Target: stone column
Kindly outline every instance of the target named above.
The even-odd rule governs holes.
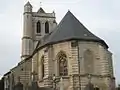
[[[52,63],[51,65],[52,61],[49,55],[51,51],[50,48],[51,47],[46,47],[44,54],[44,58],[45,60],[44,65],[45,63],[44,67],[45,65],[45,79],[44,77],[45,86],[47,86],[51,87],[52,85],[50,79],[51,81],[52,71]]]
[[[76,43],[78,42],[73,42],[72,44],[71,42],[71,64],[72,68],[71,69],[71,73],[72,75],[70,79],[71,81],[71,86],[72,84],[71,89],[76,90],[74,89],[78,88],[79,77],[78,66],[78,54],[77,45],[74,46],[75,43]],[[72,45],[73,43],[73,47]]]

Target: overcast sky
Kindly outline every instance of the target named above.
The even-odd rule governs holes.
[[[120,66],[120,48],[119,50],[120,44],[120,4],[120,0],[29,0],[31,3],[33,6],[33,11],[37,11],[41,5],[40,2],[42,2],[42,6],[45,11],[48,12],[53,12],[53,10],[55,11],[56,15],[57,22],[59,22],[63,17],[68,10],[69,9],[85,26],[92,32],[97,35],[101,38],[104,39],[109,46],[110,47],[109,49],[113,54],[114,71],[117,83],[120,83],[120,74],[119,70]],[[21,41],[23,26],[23,9],[24,5],[28,0],[4,0],[0,0],[0,76],[7,72],[8,71],[13,67],[20,61],[21,45]]]

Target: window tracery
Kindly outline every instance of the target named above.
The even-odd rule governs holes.
[[[46,34],[49,33],[49,25],[48,20],[45,24],[45,32]]]
[[[67,57],[65,53],[64,52],[60,52],[58,55],[59,68],[59,75],[62,76],[67,76],[68,74],[67,59]]]
[[[37,28],[36,32],[39,33],[41,33],[41,24],[39,20],[37,23]]]

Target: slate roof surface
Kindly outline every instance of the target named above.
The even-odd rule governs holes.
[[[56,28],[53,32],[48,35],[44,37],[44,43],[43,45],[53,44],[58,43],[64,41],[73,40],[77,40],[90,41],[99,42],[108,48],[107,44],[101,39],[100,38],[96,36],[92,33],[80,22],[79,21],[69,10],[67,13]]]

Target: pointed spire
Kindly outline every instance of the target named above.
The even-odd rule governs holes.
[[[56,20],[53,20],[53,23],[57,23]]]
[[[36,12],[39,13],[44,13],[46,12],[42,9],[44,8],[39,7],[41,8]]]
[[[55,13],[54,9],[52,13],[53,15],[55,18]]]
[[[29,1],[24,5],[27,6],[31,6],[32,8],[32,6]]]
[[[42,2],[40,2],[40,7],[37,12],[38,13],[45,13],[45,12],[42,7]]]
[[[55,13],[54,9],[52,13]]]

